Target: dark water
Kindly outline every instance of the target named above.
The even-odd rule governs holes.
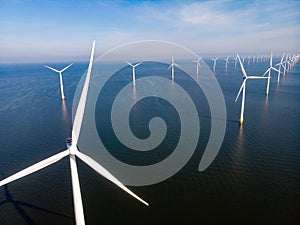
[[[78,159],[79,174],[86,220],[86,224],[124,224],[300,224],[300,100],[300,63],[277,85],[276,74],[272,74],[269,97],[264,96],[266,81],[250,80],[247,84],[245,111],[245,123],[239,127],[240,101],[234,102],[235,97],[242,82],[240,67],[234,68],[234,62],[229,63],[227,71],[224,67],[224,61],[217,62],[216,74],[225,98],[227,110],[227,126],[225,138],[218,156],[208,169],[203,172],[198,171],[199,162],[206,143],[209,129],[209,116],[205,112],[201,115],[201,128],[204,133],[199,145],[192,158],[182,170],[166,181],[153,185],[142,187],[131,187],[131,189],[150,203],[150,207],[145,207],[104,179]],[[46,69],[41,64],[0,65],[0,177],[4,178],[30,165],[65,149],[65,138],[70,136],[72,124],[72,103],[77,84],[87,67],[87,63],[77,63],[63,73],[66,100],[64,105],[60,99],[58,74]],[[0,188],[0,225],[25,224],[74,224],[73,204],[69,162],[66,158],[57,163],[31,175]],[[261,75],[267,67],[268,61],[245,65],[248,74]],[[52,64],[53,67],[62,68],[64,64]],[[207,64],[211,67],[212,62],[208,59]]]

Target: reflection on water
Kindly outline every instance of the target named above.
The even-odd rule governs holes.
[[[135,101],[137,96],[136,95],[136,86],[133,86],[133,98]]]
[[[66,105],[66,102],[64,101],[62,101],[62,109],[63,121],[66,123],[68,119],[68,113]]]
[[[243,128],[244,130],[243,124],[239,124],[237,131],[236,141],[236,145],[237,149],[236,147],[235,157],[236,157],[238,161],[242,161],[243,160],[243,156],[245,155],[246,148],[245,144],[244,133]]]

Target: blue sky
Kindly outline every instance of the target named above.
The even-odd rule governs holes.
[[[0,62],[63,61],[86,60],[89,53],[92,40],[97,40],[97,55],[119,45],[133,41],[154,39],[174,42],[187,47],[202,55],[209,54],[215,55],[228,54],[238,51],[242,53],[264,53],[272,51],[278,54],[285,52],[300,53],[300,0],[294,0],[251,0],[239,1],[235,0],[183,1],[66,1],[0,0]]]

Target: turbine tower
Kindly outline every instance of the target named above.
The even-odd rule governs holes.
[[[242,84],[236,97],[235,101],[236,103],[240,95],[241,91],[243,91],[242,96],[242,100],[240,116],[240,122],[239,120],[240,125],[243,124],[244,118],[244,113],[245,97],[246,87],[246,83],[248,79],[266,79],[266,77],[256,76],[249,76],[247,75],[242,62],[238,54],[237,53],[237,58],[238,58],[243,75],[243,78],[244,80]]]
[[[173,81],[175,77],[174,73],[175,67],[175,66],[178,67],[180,66],[174,62],[174,58],[172,55],[172,60],[170,65],[168,69],[172,68],[171,69],[171,77]]]
[[[198,60],[196,60],[192,61],[196,63],[196,74],[198,78],[199,70],[200,66],[201,68],[200,60],[201,62],[202,57],[199,57]]]
[[[1,181],[0,182],[0,186],[2,186],[35,172],[44,168],[58,161],[67,156],[69,156],[70,164],[73,195],[74,206],[75,220],[77,225],[84,225],[85,223],[82,200],[78,174],[76,160],[76,156],[98,173],[113,183],[144,204],[148,206],[149,204],[143,200],[131,191],[116,178],[107,170],[97,162],[87,155],[80,152],[77,147],[78,137],[79,139],[84,114],[90,79],[93,61],[94,52],[95,46],[95,42],[94,40],[91,54],[88,68],[87,73],[82,91],[74,119],[72,131],[72,144],[68,149],[63,151],[24,169],[17,173]]]
[[[273,70],[277,72],[279,72],[279,69],[278,71],[275,67],[274,69],[272,62],[273,64],[273,56],[271,52],[270,63],[270,65],[263,75],[264,77],[268,72],[268,77],[267,77],[268,79],[266,91],[266,95],[270,94],[269,93],[269,88],[271,76],[271,70]]]
[[[55,72],[59,73],[60,80],[60,84],[61,96],[63,102],[65,98],[63,87],[62,72],[69,68],[69,67],[73,65],[73,63],[71,63],[71,64],[61,70],[60,71],[53,68],[49,66],[45,65],[43,66]]]
[[[135,72],[135,67],[139,66],[142,62],[134,64],[129,63],[131,62],[125,61],[126,63],[132,67],[132,73],[133,87],[137,86],[136,85]]]

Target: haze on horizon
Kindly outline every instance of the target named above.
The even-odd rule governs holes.
[[[68,1],[18,1],[0,0],[0,63],[13,62],[72,61],[87,60],[92,40],[96,40],[98,44],[96,51],[98,56],[114,47],[130,42],[145,40],[161,40],[173,42],[184,46],[202,55],[218,55],[233,54],[237,51],[246,54],[258,54],[273,51],[275,55],[285,52],[300,53],[300,1],[294,0],[281,1],[277,0],[271,0],[261,1],[257,0],[241,1],[234,0],[180,1],[87,1],[80,0],[72,2]]]

